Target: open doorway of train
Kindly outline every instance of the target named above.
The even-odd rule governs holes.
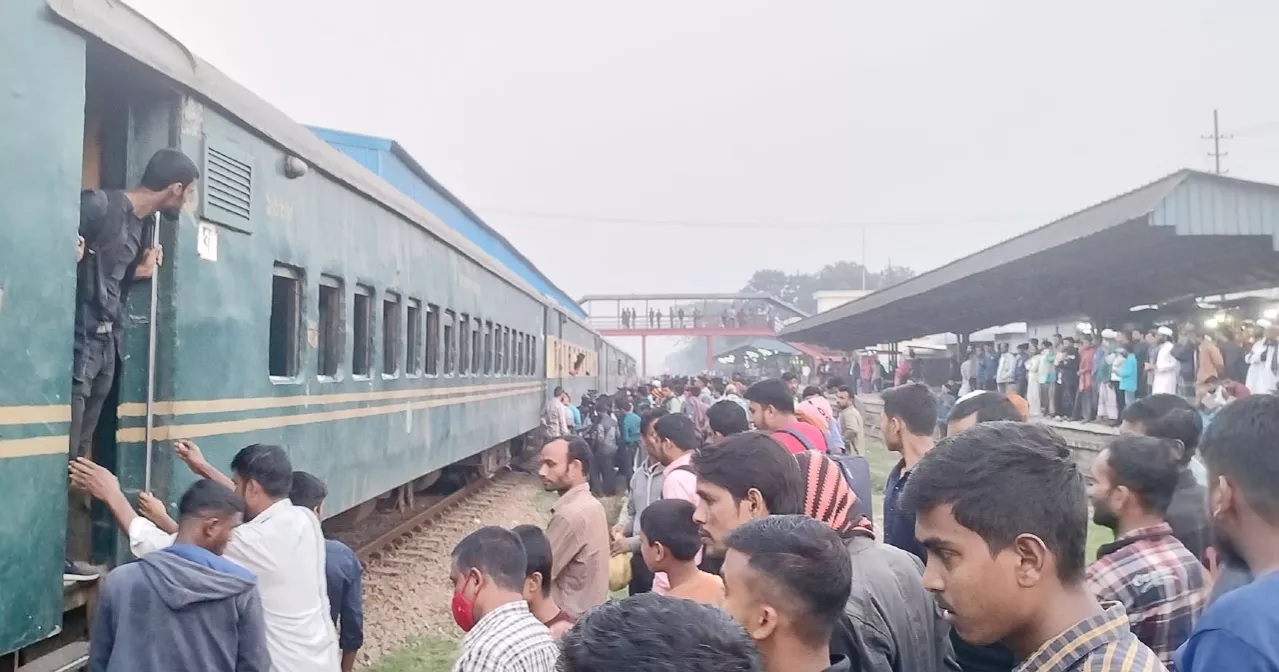
[[[138,183],[149,159],[157,150],[178,145],[180,96],[156,75],[103,44],[91,41],[87,50],[82,189],[127,190]],[[143,401],[148,397],[149,350],[151,294],[148,282],[138,282],[122,291],[121,320],[114,328],[123,330],[123,349],[114,357],[108,357],[104,366],[114,366],[114,375],[98,421],[90,427],[91,416],[86,412],[85,432],[94,432],[89,457],[120,475],[122,482],[129,483],[126,472],[146,466],[142,464],[126,464],[115,440],[121,422],[120,403]],[[85,517],[70,516],[68,534],[68,555],[74,559],[112,563],[120,557],[115,551],[116,527],[103,510],[95,512],[91,530]],[[143,234],[143,247],[155,242],[150,229]],[[73,455],[77,437],[71,437]],[[162,230],[160,244],[167,239]]]
[[[176,146],[179,129],[180,97],[164,80],[96,40],[89,40],[86,48],[81,189],[125,190],[137,184],[151,155],[158,149]],[[101,416],[92,428],[90,458],[119,474],[132,500],[137,493],[127,485],[139,481],[130,474],[143,466],[134,456],[138,451],[120,451],[115,439],[121,423],[121,401],[133,402],[146,398],[149,325],[135,317],[149,315],[151,293],[145,282],[131,288],[123,300],[126,358],[112,357],[115,377],[102,405]],[[64,578],[62,596],[62,623],[56,634],[0,658],[0,669],[77,669],[77,662],[87,659],[87,632],[100,581],[68,581]],[[122,543],[109,513],[78,490],[69,489],[65,555],[70,559],[90,562],[103,570],[120,562],[128,541]],[[69,436],[71,455],[75,455],[79,436]],[[77,292],[76,303],[68,307],[78,311],[81,293]]]

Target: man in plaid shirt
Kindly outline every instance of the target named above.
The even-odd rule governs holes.
[[[1096,457],[1092,465],[1093,482],[1089,491],[1095,523],[1114,529],[1116,540],[1099,548],[1098,559],[1087,568],[1087,584],[1101,601],[1117,601],[1124,605],[1133,633],[1166,664],[1172,663],[1175,651],[1189,638],[1208,596],[1207,572],[1195,556],[1175,537],[1164,516],[1177,486],[1179,467],[1175,446],[1166,440],[1141,436],[1120,436]]]

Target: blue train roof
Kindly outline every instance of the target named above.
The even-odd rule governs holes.
[[[502,235],[492,228],[430,175],[403,147],[393,140],[317,127],[307,127],[316,135],[363,166],[424,207],[532,286],[557,301],[565,310],[582,319],[586,319],[586,313],[580,305],[559,288]]]

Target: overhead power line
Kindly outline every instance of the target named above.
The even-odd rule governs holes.
[[[480,207],[475,208],[486,214],[501,215],[546,220],[552,220],[551,223],[592,223],[703,228],[764,229],[822,228],[820,229],[919,226],[932,226],[952,224],[971,224],[1025,221],[1027,216],[990,216],[986,217],[922,220],[888,220],[808,222],[784,221],[702,220],[657,219],[571,213],[559,213]]]

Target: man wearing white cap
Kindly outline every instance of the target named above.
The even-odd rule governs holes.
[[[1173,354],[1174,345],[1172,341],[1173,333],[1172,328],[1165,326],[1160,326],[1157,330],[1157,343],[1152,358],[1152,362],[1147,364],[1148,370],[1153,371],[1152,394],[1177,394],[1177,380],[1180,368],[1180,363]]]
[[[1279,385],[1279,325],[1263,319],[1256,323],[1265,329],[1265,335],[1256,342],[1245,358],[1249,366],[1246,383],[1248,390],[1256,394],[1274,393]]]
[[[1116,389],[1111,383],[1112,375],[1116,362],[1117,347],[1115,341],[1117,334],[1113,329],[1103,329],[1101,335],[1103,342],[1095,356],[1102,364],[1094,368],[1102,373],[1095,382],[1097,397],[1097,420],[1116,424],[1120,419]]]

